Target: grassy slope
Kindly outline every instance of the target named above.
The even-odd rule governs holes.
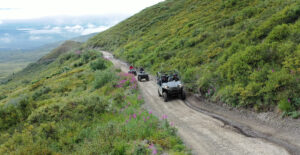
[[[58,52],[57,48],[53,53],[43,58],[51,58],[52,62],[46,61],[40,61],[27,67],[22,71],[16,74],[12,80],[0,86],[0,154],[117,154],[144,154],[168,152],[172,154],[186,154],[185,147],[176,135],[176,129],[169,125],[166,120],[160,121],[151,114],[140,107],[143,101],[138,92],[136,82],[130,75],[119,73],[117,69],[115,72],[110,62],[102,58],[98,51],[81,49],[77,46],[69,46],[69,51],[65,50]],[[73,43],[68,42],[67,45],[73,45]],[[67,46],[64,43],[62,47]]]
[[[243,106],[265,111],[277,107],[286,113],[299,110],[300,104],[300,87],[299,83],[300,63],[300,48],[299,44],[300,28],[300,3],[294,0],[215,0],[166,0],[166,1],[146,9],[112,28],[99,34],[88,41],[87,46],[98,47],[112,51],[118,56],[138,66],[142,65],[154,72],[163,69],[176,69],[180,70],[187,87],[191,90],[199,93],[215,101],[220,101],[236,106]]]

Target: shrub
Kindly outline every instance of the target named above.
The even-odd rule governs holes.
[[[92,60],[94,60],[102,56],[102,53],[99,52],[95,50],[90,50],[83,52],[83,54],[81,56],[81,62],[85,64]]]
[[[51,90],[52,89],[48,87],[44,87],[36,91],[35,92],[32,96],[33,100],[35,100],[40,99],[38,98],[45,94],[48,94]]]
[[[106,63],[105,65],[105,60],[101,58],[98,59],[94,62],[91,63],[90,66],[93,71],[98,70],[103,70],[107,68]]]
[[[288,36],[289,36],[290,33],[289,26],[285,24],[277,26],[270,32],[270,33],[267,38],[267,40],[272,41],[280,41],[284,39]]]
[[[58,60],[60,64],[62,64],[71,59],[75,54],[73,52],[69,52],[69,53],[64,54],[58,58],[60,59]]]
[[[24,95],[17,98],[14,98],[8,101],[9,102],[4,105],[1,105],[0,108],[0,117],[1,115],[0,122],[0,130],[6,129],[11,127],[26,119],[29,115],[34,107],[33,104],[30,103],[29,100],[28,96]]]
[[[114,72],[109,71],[111,70],[106,70],[104,71],[96,71],[95,75],[95,79],[93,83],[94,84],[94,88],[96,89],[100,88],[106,84],[117,79],[117,77]]]
[[[288,112],[292,110],[293,109],[292,105],[289,100],[285,99],[281,100],[280,100],[278,104],[278,108],[282,111],[284,112]]]
[[[294,112],[290,112],[289,115],[294,119],[296,119],[300,117],[300,112],[296,111],[292,111]]]
[[[22,80],[22,84],[29,84],[31,82],[28,80]]]
[[[5,95],[0,95],[0,101],[6,98],[8,97]]]

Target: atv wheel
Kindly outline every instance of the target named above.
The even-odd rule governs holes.
[[[181,99],[184,100],[186,99],[186,96],[185,91],[182,91],[181,95]]]
[[[163,97],[162,96],[159,91],[158,89],[158,93],[159,97]]]
[[[139,75],[138,77],[138,81],[141,81],[141,77]]]
[[[147,76],[146,81],[149,81],[149,77],[148,78]]]
[[[164,102],[167,102],[168,100],[168,96],[166,92],[163,93]]]

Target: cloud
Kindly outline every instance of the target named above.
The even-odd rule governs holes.
[[[7,1],[1,1],[1,8],[9,8],[0,10],[0,19],[5,20],[5,19],[9,20],[16,19],[29,19],[53,16],[69,15],[73,16],[92,15],[97,15],[120,14],[124,14],[131,15],[138,12],[146,7],[153,5],[159,2],[164,1],[162,0],[108,0],[110,1],[104,0],[85,0],[83,1],[65,0],[31,0],[22,1],[18,0],[11,0]],[[15,8],[17,9],[10,9]]]
[[[34,34],[55,34],[62,33],[62,29],[61,28],[56,26],[56,27],[51,28],[50,26],[46,26],[42,29],[38,29],[26,28],[20,28],[16,30],[22,31],[29,32],[27,33]]]
[[[94,28],[96,26],[94,25],[89,23],[87,26],[89,28]]]
[[[0,37],[0,42],[5,43],[11,43],[12,41],[12,37],[9,35],[11,34],[5,33],[3,37]]]
[[[98,27],[89,27],[83,30],[81,34],[84,35],[91,34],[92,33],[101,32],[108,29],[110,27],[108,26],[100,26]]]
[[[98,26],[98,27],[92,24],[87,24],[85,27],[80,25],[70,26],[65,26],[64,29],[65,30],[68,32],[74,33],[78,33],[82,35],[85,35],[97,32],[100,32],[105,30],[109,28],[109,26]]]
[[[3,22],[4,21],[0,20],[0,24],[3,24]]]
[[[40,40],[42,38],[39,36],[30,36],[29,39],[33,41],[36,40]]]
[[[52,27],[49,25],[46,26],[45,25],[43,29],[50,29]]]
[[[0,37],[0,41],[6,43],[10,43],[12,41],[11,38],[5,37],[1,38]]]
[[[76,33],[80,33],[85,30],[84,29],[81,25],[76,25],[74,26],[65,26],[64,29],[69,32]]]

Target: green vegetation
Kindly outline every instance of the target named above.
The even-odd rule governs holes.
[[[163,69],[178,69],[181,73],[188,90],[200,93],[213,101],[224,102],[233,106],[252,108],[258,111],[268,111],[277,108],[285,113],[296,114],[300,107],[298,103],[300,91],[299,77],[300,79],[300,19],[300,2],[293,0],[241,0],[168,0],[146,9],[106,31],[99,34],[88,41],[86,46],[101,48],[105,50],[114,51],[115,55],[137,66],[143,66],[154,72]]]
[[[112,63],[102,58],[102,54],[95,50],[84,49],[79,46],[70,45],[68,50],[63,50],[57,54],[57,50],[42,59],[43,60],[28,66],[22,71],[18,73],[10,80],[0,85],[0,94],[5,94],[0,96],[0,154],[150,154],[154,153],[185,154],[189,153],[176,133],[176,130],[166,119],[160,120],[140,107],[144,102],[139,93],[137,86],[137,81],[131,75],[123,73],[113,68]]]
[[[0,51],[0,82],[5,79],[10,75],[12,75],[12,74],[22,70],[23,69],[29,64],[35,62],[43,56],[50,52],[53,49],[59,46],[60,43],[55,43],[47,45],[46,45],[31,51]]]

